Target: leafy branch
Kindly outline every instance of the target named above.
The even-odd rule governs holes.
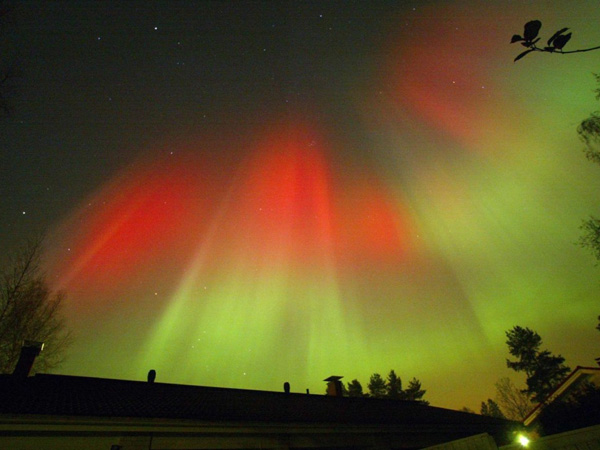
[[[524,31],[523,36],[516,34],[512,36],[511,43],[519,42],[528,49],[521,53],[514,59],[515,62],[532,52],[538,51],[539,52],[567,54],[585,52],[600,49],[600,46],[593,47],[584,49],[580,49],[568,51],[563,50],[564,46],[568,43],[572,36],[572,32],[566,33],[569,28],[563,28],[555,32],[548,40],[546,46],[539,48],[537,44],[541,39],[538,35],[542,25],[541,21],[537,20],[533,20],[526,23],[524,27]]]

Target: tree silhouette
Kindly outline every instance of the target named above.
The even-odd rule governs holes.
[[[561,356],[552,355],[548,350],[540,351],[542,340],[538,333],[528,328],[523,328],[516,325],[514,328],[506,332],[509,353],[519,359],[515,361],[507,360],[507,366],[513,370],[525,372],[527,378],[526,382],[528,387],[525,391],[532,396],[532,400],[536,402],[542,402],[569,372],[570,368],[564,365],[565,359]]]
[[[387,392],[385,380],[381,376],[378,372],[371,375],[368,385],[369,392],[370,396],[377,398],[382,398],[386,396]]]
[[[500,407],[507,419],[518,421],[522,421],[532,409],[532,404],[529,395],[516,387],[508,377],[503,377],[496,382],[496,396],[495,401]]]
[[[387,377],[386,390],[386,396],[395,399],[399,399],[403,398],[402,383],[400,378],[396,375],[394,370],[391,370]]]
[[[538,35],[542,25],[541,21],[537,20],[528,21],[524,26],[524,32],[522,36],[517,34],[513,35],[511,39],[511,44],[518,42],[527,49],[518,55],[514,60],[516,62],[528,54],[534,52],[541,52],[567,54],[585,52],[600,49],[600,46],[593,47],[589,48],[566,51],[562,48],[568,43],[572,36],[572,32],[566,33],[569,28],[563,28],[555,32],[548,40],[546,46],[539,48],[537,44],[541,39]]]
[[[506,418],[500,409],[498,404],[492,399],[488,399],[487,402],[482,402],[481,405],[480,414],[486,416],[494,417],[499,418]]]
[[[517,61],[532,52],[537,51],[542,52],[567,54],[585,52],[600,49],[600,46],[568,51],[563,50],[564,46],[568,43],[572,35],[567,28],[559,29],[549,38],[545,47],[538,47],[537,43],[541,40],[538,36],[542,23],[538,19],[525,23],[523,36],[515,34],[511,39],[511,44],[518,42],[528,49],[519,54],[513,61]],[[600,164],[600,112],[596,111],[581,122],[577,129],[578,134],[586,146],[585,152],[587,159],[596,164]],[[595,258],[600,262],[600,219],[590,215],[590,219],[584,220],[580,227],[583,233],[579,240],[581,246],[590,249]],[[600,74],[594,74],[596,82],[600,85]],[[596,100],[600,100],[600,87],[596,91]],[[600,331],[600,323],[595,327]],[[532,377],[531,382],[536,382]],[[530,389],[528,393],[534,393]],[[529,386],[530,378],[527,380]]]
[[[0,274],[0,373],[8,373],[12,372],[19,357],[24,340],[39,341],[45,344],[44,349],[34,362],[33,371],[44,371],[55,367],[62,363],[67,348],[70,342],[70,334],[66,328],[61,312],[64,295],[50,290],[41,271],[42,238],[30,242],[14,256]]]
[[[372,374],[367,385],[368,392],[364,393],[361,383],[356,378],[344,386],[344,396],[357,397],[390,398],[388,399],[415,401],[426,405],[430,403],[422,398],[427,391],[422,388],[421,383],[418,379],[414,378],[409,382],[407,388],[403,390],[401,378],[396,374],[394,370],[390,370],[386,380],[378,373]]]
[[[413,377],[413,379],[409,383],[407,387],[403,392],[403,398],[407,400],[420,402],[420,403],[428,405],[430,403],[422,398],[427,391],[422,388],[420,381]]]
[[[364,396],[363,389],[361,383],[356,379],[355,379],[350,382],[347,383],[347,392],[349,397],[360,397]]]

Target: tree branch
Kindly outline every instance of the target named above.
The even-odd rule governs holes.
[[[514,34],[511,39],[511,44],[518,42],[527,49],[514,58],[515,62],[521,59],[528,54],[534,52],[569,54],[587,52],[600,49],[600,46],[567,51],[563,50],[564,46],[568,43],[572,36],[572,32],[566,33],[569,28],[562,28],[554,33],[547,42],[547,46],[538,48],[537,44],[541,38],[537,36],[542,26],[541,20],[533,20],[525,23],[523,35]]]
[[[593,47],[584,49],[581,49],[566,51],[560,49],[556,49],[552,47],[548,48],[541,48],[534,45],[529,47],[531,50],[536,51],[548,53],[564,54],[568,54],[586,52],[600,49],[600,46]]]

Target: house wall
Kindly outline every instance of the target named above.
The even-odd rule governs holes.
[[[88,436],[58,435],[15,435],[11,436],[0,436],[0,448],[14,450],[111,450],[112,446],[120,441],[118,436]],[[141,449],[147,450],[147,447],[138,447]]]
[[[324,450],[337,449],[370,450],[417,449],[441,442],[450,441],[469,434],[467,430],[454,426],[444,430],[434,426],[320,425],[232,423],[227,424],[205,423],[192,421],[119,419],[46,418],[38,416],[0,419],[0,449],[23,450],[69,450],[74,449],[97,450],[148,450],[269,449]]]
[[[490,435],[486,433],[481,434],[465,438],[442,444],[429,447],[425,450],[498,450],[496,443]]]

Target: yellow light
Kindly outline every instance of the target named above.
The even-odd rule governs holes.
[[[526,436],[523,434],[519,434],[517,437],[518,442],[524,447],[526,447],[529,445],[530,441],[530,439]]]

